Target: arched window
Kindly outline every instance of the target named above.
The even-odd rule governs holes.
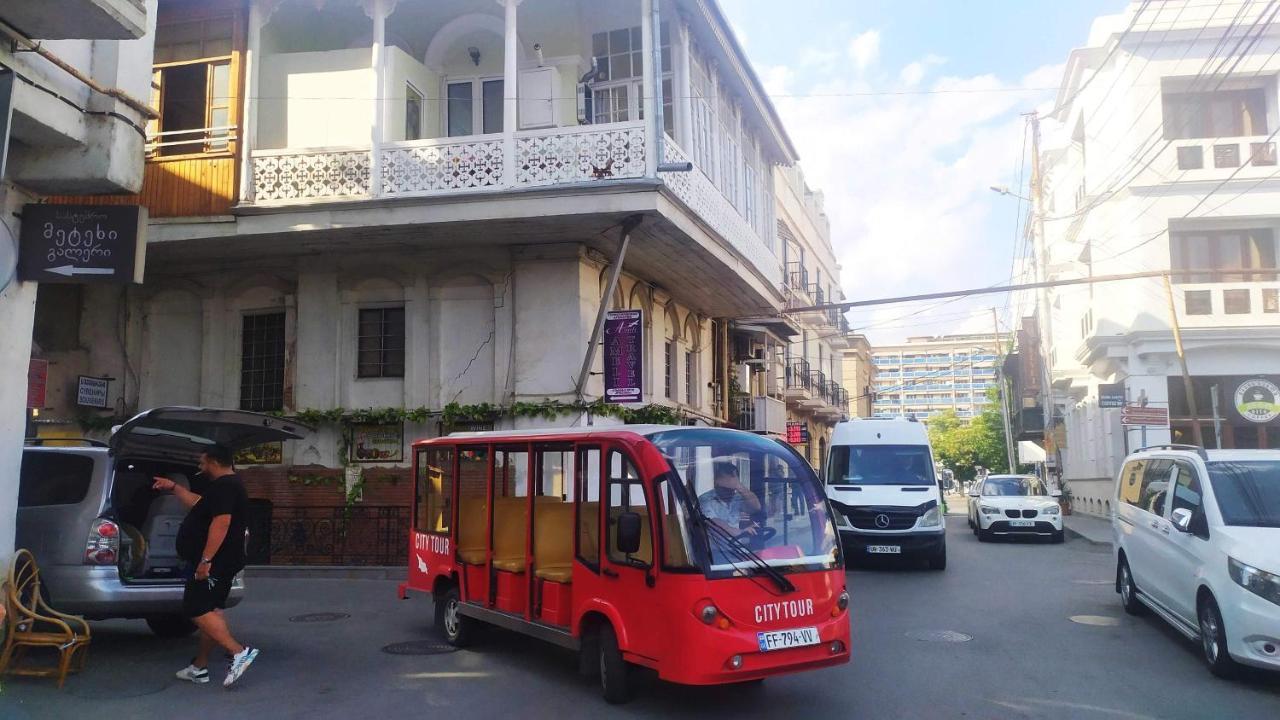
[[[701,353],[701,326],[695,315],[691,312],[687,317],[685,327],[685,345],[683,375],[685,386],[684,401],[688,406],[696,408],[701,407],[702,394],[699,382]]]
[[[664,364],[663,368],[664,386],[664,395],[667,399],[675,401],[677,397],[677,378],[676,373],[678,358],[678,343],[680,336],[678,318],[674,305],[668,304],[664,309]]]

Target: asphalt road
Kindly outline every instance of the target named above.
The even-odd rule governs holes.
[[[219,686],[222,668],[214,668],[214,683],[195,687],[169,679],[191,656],[191,643],[156,640],[139,621],[96,623],[89,670],[59,691],[47,680],[4,678],[0,717],[6,720],[83,717],[334,718],[498,717],[555,718],[610,716],[661,717],[1018,718],[1275,718],[1280,716],[1280,677],[1261,675],[1239,682],[1217,681],[1202,668],[1195,647],[1153,618],[1131,618],[1123,613],[1109,583],[1112,573],[1109,549],[1073,539],[1063,545],[979,543],[966,531],[963,518],[951,517],[948,570],[942,573],[912,568],[858,568],[848,574],[853,600],[853,663],[844,667],[780,678],[752,687],[687,688],[653,682],[630,705],[616,709],[603,704],[594,685],[578,678],[572,654],[513,634],[494,630],[475,649],[439,655],[391,655],[381,649],[390,643],[432,640],[429,599],[395,600],[395,582],[318,579],[253,581],[246,604],[230,613],[235,631],[263,652],[238,688],[228,691]],[[292,616],[322,612],[345,613],[351,617],[325,622],[290,622]],[[1069,617],[1100,616],[1115,625],[1084,625]]]

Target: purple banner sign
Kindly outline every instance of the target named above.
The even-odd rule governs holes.
[[[643,398],[643,341],[644,337],[643,314],[641,310],[609,311],[606,315],[604,331],[604,356],[605,400],[611,403],[641,402]]]

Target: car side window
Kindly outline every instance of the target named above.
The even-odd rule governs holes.
[[[1149,462],[1144,477],[1141,497],[1139,499],[1139,507],[1154,515],[1165,516],[1166,499],[1170,486],[1170,478],[1174,465],[1173,460],[1167,459],[1156,459]]]
[[[1145,484],[1145,472],[1148,461],[1143,460],[1128,461],[1122,470],[1119,482],[1119,498],[1122,503],[1141,508],[1140,500],[1142,496]]]
[[[1177,509],[1186,509],[1192,512],[1193,517],[1203,513],[1203,501],[1199,474],[1193,465],[1184,461],[1177,461],[1175,465],[1176,471],[1170,514]]]

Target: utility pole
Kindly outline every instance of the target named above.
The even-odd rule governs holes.
[[[1009,407],[1006,398],[1006,383],[1003,371],[1003,364],[1005,357],[1004,348],[1000,333],[998,317],[996,310],[993,306],[991,309],[997,346],[997,358],[996,375],[999,387],[999,396],[1001,408],[1008,466],[1008,473],[1017,473],[1017,467],[1014,462],[1015,457],[1011,429]]]
[[[1163,277],[1163,282],[1175,344],[1176,353],[1179,361],[1189,413],[1192,423],[1192,431],[1193,443],[1198,446],[1203,447],[1204,443],[1195,400],[1193,383],[1187,367],[1180,329],[1172,294],[1170,276],[1166,273]]]
[[[1036,111],[1029,113],[1032,140],[1031,177],[1033,225],[1033,239],[1038,282],[1048,283],[1048,262],[1044,223],[1043,178],[1040,160],[1040,120]],[[1044,433],[1053,433],[1052,374],[1050,347],[1053,341],[1051,307],[1047,286],[1038,289],[1037,307],[1040,311],[1038,315],[1043,373],[1042,402]]]

